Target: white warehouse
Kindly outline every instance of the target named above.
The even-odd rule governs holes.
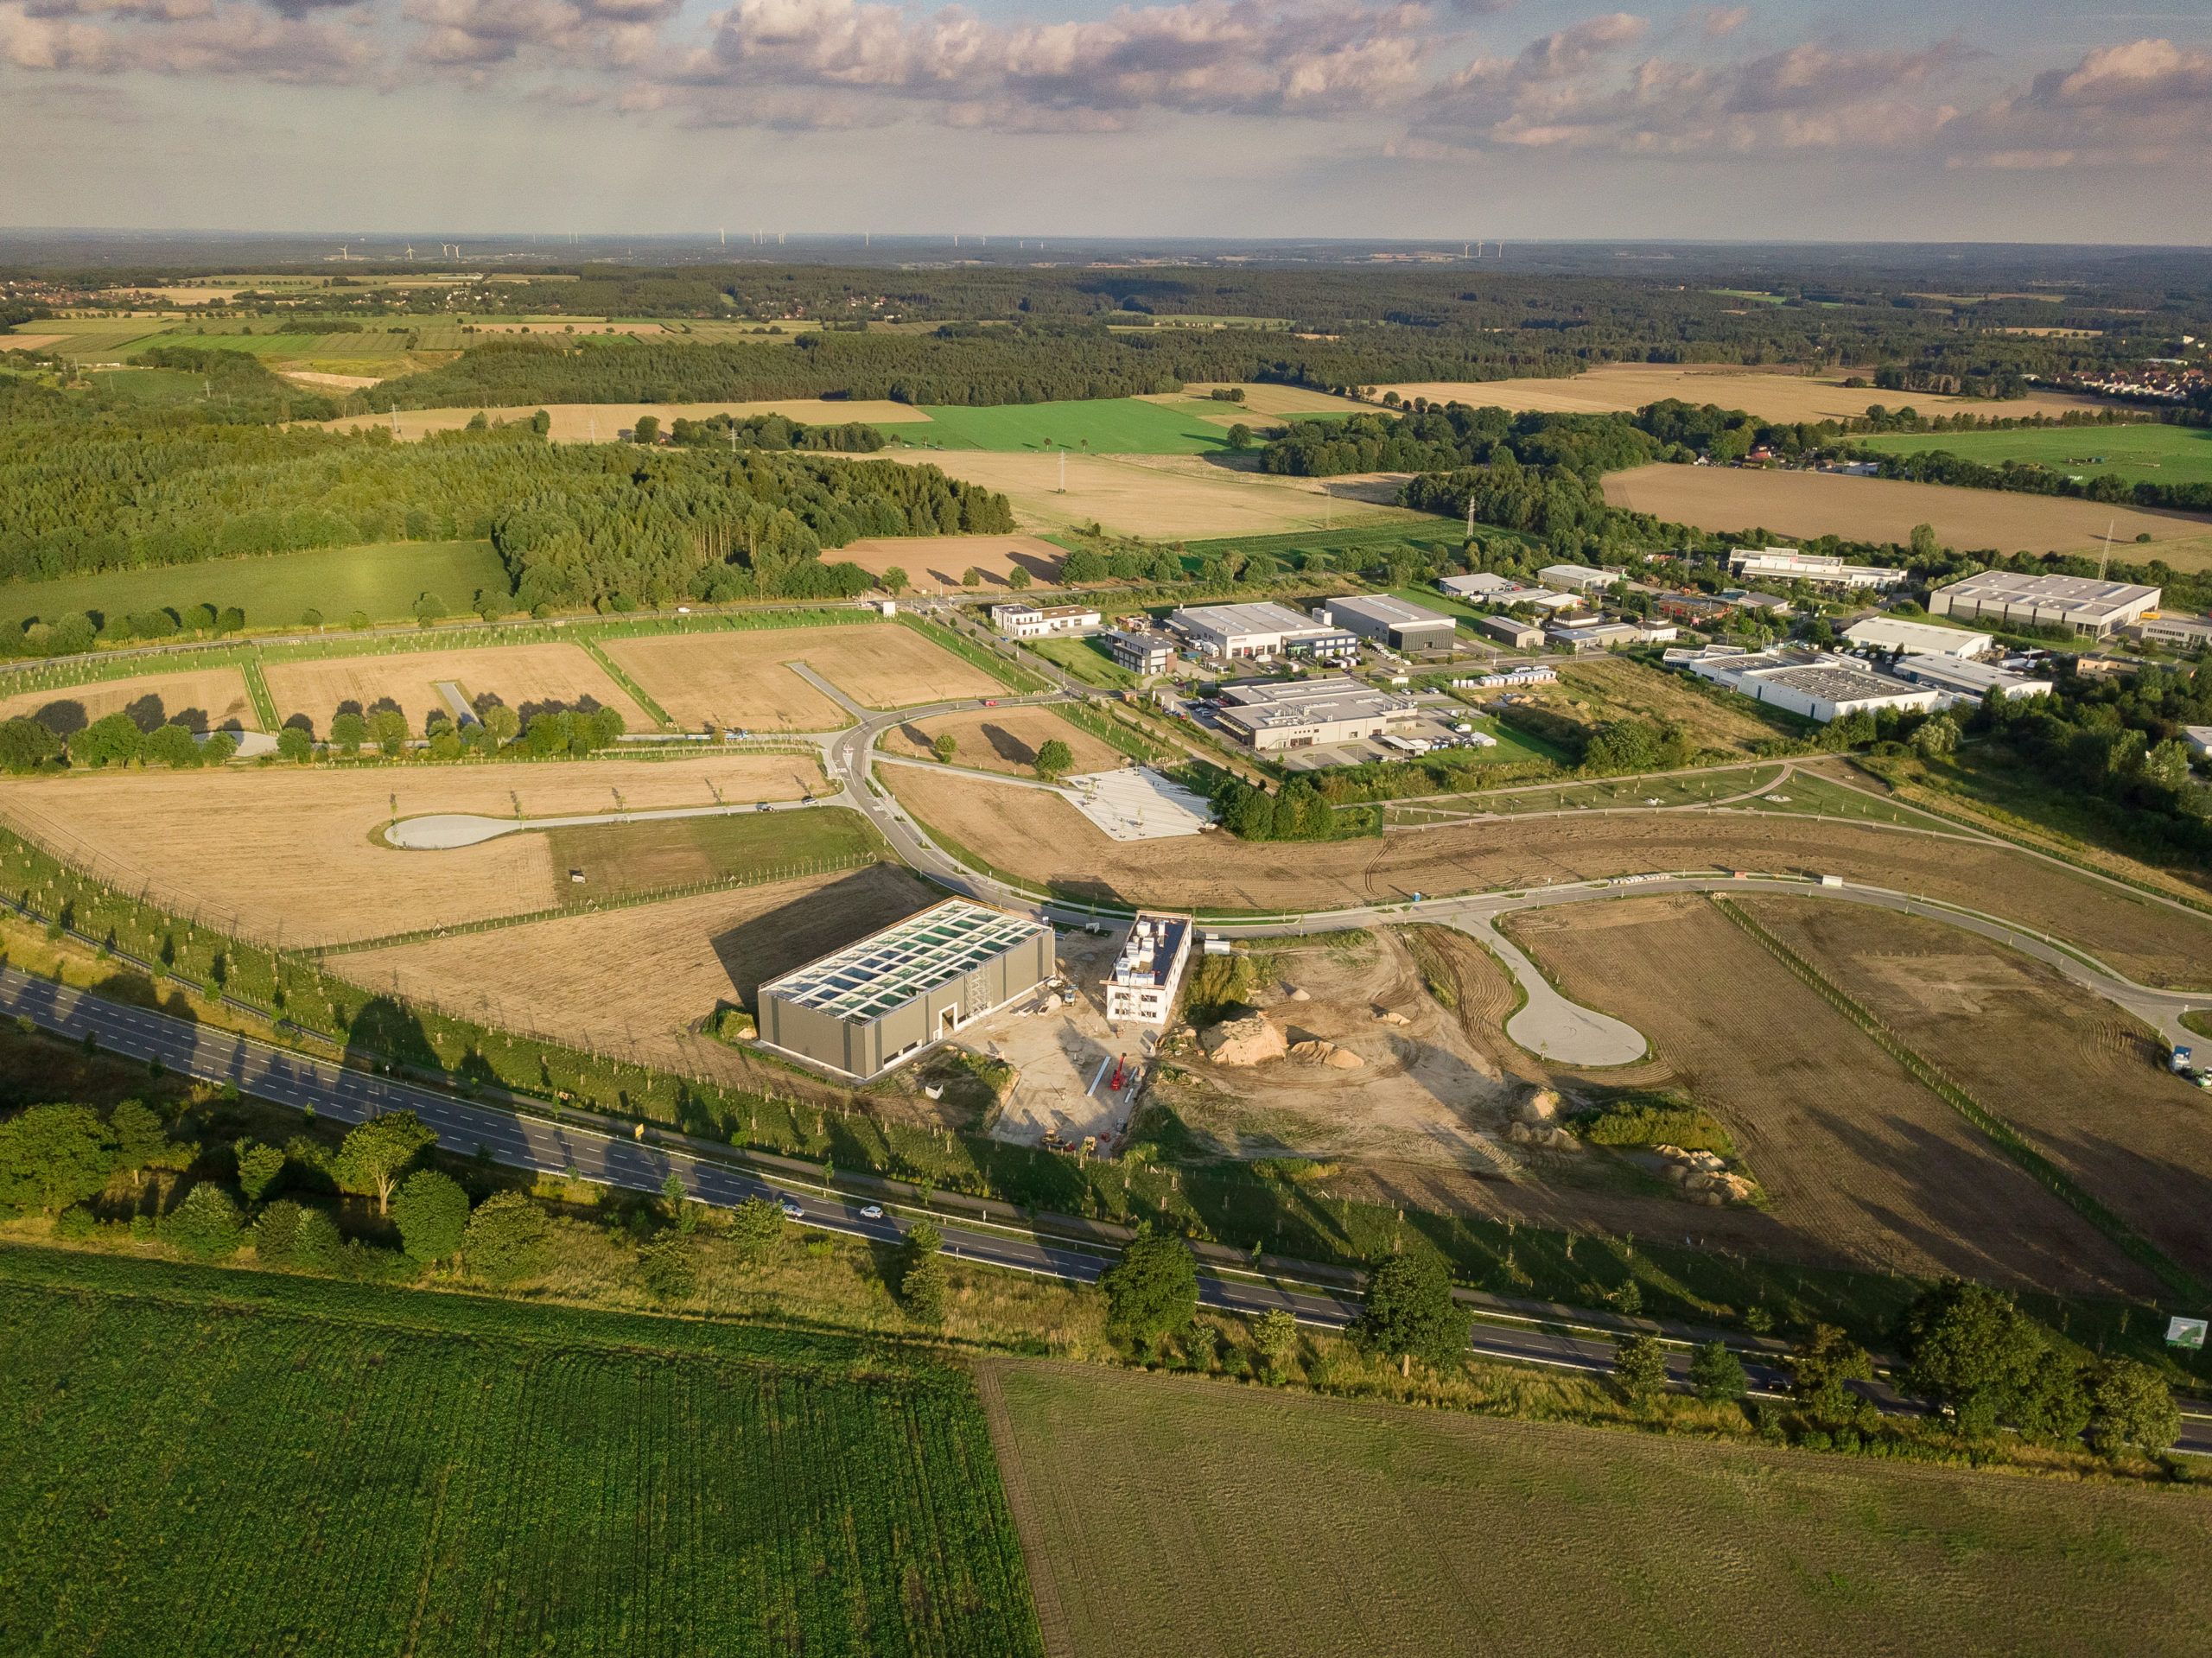
[[[1256,602],[1198,607],[1175,610],[1167,625],[1187,639],[1200,654],[1230,659],[1255,659],[1276,656],[1348,655],[1357,652],[1357,637],[1332,623],[1318,622],[1278,602]]]
[[[1670,652],[1668,660],[1729,689],[1823,724],[1858,712],[1889,709],[1929,710],[1951,702],[1954,694],[1942,688],[1915,685],[1873,672],[1846,657],[1793,649],[1755,653],[1723,648],[1700,651]]]
[[[1884,616],[1870,616],[1851,625],[1842,634],[1847,642],[1858,646],[1920,656],[1946,656],[1961,658],[1977,658],[1989,654],[1995,643],[1991,634]]]

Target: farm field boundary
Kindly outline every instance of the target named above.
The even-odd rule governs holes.
[[[925,639],[985,672],[1013,689],[1027,695],[1052,689],[1034,674],[1007,662],[992,651],[938,624],[902,612],[898,620]]]
[[[1980,1132],[1990,1142],[2154,1275],[2169,1291],[2193,1305],[2212,1301],[2212,1291],[2060,1169],[2012,1122],[1978,1101],[1895,1033],[1887,1024],[1837,986],[1735,903],[1716,894],[1713,907],[1859,1029],[1915,1077]]]

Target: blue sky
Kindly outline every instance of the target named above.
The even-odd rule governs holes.
[[[2212,241],[2212,4],[1862,0],[1847,7],[1780,1],[1647,6],[1553,0],[1197,0],[1139,7],[1084,0],[973,0],[967,6],[808,0],[0,0],[0,224],[181,227],[647,232],[708,228],[1052,234]]]

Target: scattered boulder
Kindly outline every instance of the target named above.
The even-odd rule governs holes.
[[[1689,1151],[1670,1145],[1654,1146],[1653,1153],[1665,1161],[1667,1174],[1680,1185],[1682,1196],[1689,1201],[1709,1207],[1748,1201],[1756,1196],[1757,1186],[1747,1176],[1728,1171],[1726,1160],[1710,1151]]]
[[[1288,1049],[1283,1033],[1262,1015],[1255,1014],[1222,1021],[1205,1032],[1199,1039],[1209,1058],[1218,1066],[1250,1067],[1284,1058]]]
[[[1333,1045],[1323,1062],[1331,1068],[1344,1069],[1362,1068],[1365,1063],[1360,1055],[1346,1048]]]
[[[1393,1010],[1377,1007],[1374,1016],[1380,1022],[1398,1026],[1408,1026],[1412,1021],[1405,1015]]]
[[[1584,1148],[1581,1141],[1567,1128],[1555,1125],[1533,1125],[1525,1121],[1517,1121],[1507,1126],[1506,1137],[1516,1143],[1573,1153],[1581,1152]]]
[[[1306,1002],[1312,1000],[1311,993],[1300,987],[1287,987],[1287,999],[1294,1002]]]
[[[1338,1069],[1362,1068],[1365,1062],[1358,1054],[1330,1041],[1316,1038],[1304,1039],[1292,1044],[1288,1049],[1288,1058],[1300,1063],[1321,1064]]]

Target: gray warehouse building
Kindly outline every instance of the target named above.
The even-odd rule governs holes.
[[[1961,578],[1931,592],[1927,607],[1930,613],[2005,626],[2035,625],[2063,626],[2077,635],[2101,638],[2140,619],[2160,604],[2160,588],[2083,577],[2024,575],[1993,569]]]
[[[880,1075],[986,1014],[1027,994],[1053,975],[1054,938],[1050,927],[1030,918],[952,898],[761,986],[758,996],[760,1041],[766,1046],[863,1081]]]
[[[1371,640],[1379,640],[1397,651],[1451,650],[1456,633],[1456,624],[1452,617],[1389,595],[1358,595],[1327,600],[1315,611],[1316,618]]]

